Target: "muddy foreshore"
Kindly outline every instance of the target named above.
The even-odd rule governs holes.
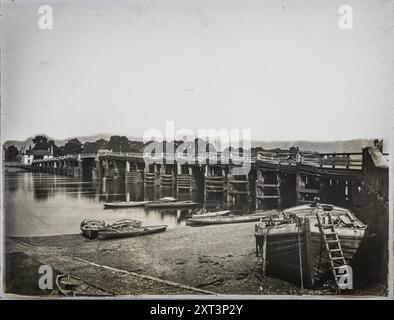
[[[255,254],[254,223],[237,224],[199,227],[178,227],[162,233],[133,238],[103,241],[97,240],[89,241],[79,234],[42,237],[20,238],[7,238],[5,248],[5,259],[6,277],[5,286],[6,292],[25,295],[42,295],[53,294],[52,290],[44,292],[38,288],[39,266],[43,264],[51,265],[55,274],[72,274],[117,295],[200,295],[207,291],[219,294],[242,295],[299,295],[303,294],[316,295],[324,295],[335,294],[330,288],[302,291],[296,286],[274,278],[262,278]],[[373,288],[358,293],[378,295],[380,288]]]

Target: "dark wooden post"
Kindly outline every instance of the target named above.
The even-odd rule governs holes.
[[[277,192],[278,200],[277,205],[278,209],[281,209],[282,207],[281,190],[281,186],[282,180],[279,172],[277,172]]]
[[[347,154],[347,160],[346,169],[349,169],[350,159],[350,154]]]
[[[335,168],[335,164],[336,156],[335,152],[333,153],[332,168]]]
[[[301,198],[301,194],[300,190],[302,189],[302,178],[300,174],[301,173],[296,173],[296,189],[297,201],[297,205],[300,204]]]

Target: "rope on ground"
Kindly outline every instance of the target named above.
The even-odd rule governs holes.
[[[182,284],[166,280],[151,276],[128,271],[94,263],[80,258],[74,257],[67,257],[93,266],[94,266],[112,271],[119,272],[141,278],[165,284],[171,286],[205,294],[214,295],[220,295],[214,292],[202,289],[197,288]],[[35,246],[37,249],[37,246],[29,244],[13,238],[9,237],[11,239],[16,242],[26,246],[34,248]],[[68,256],[63,256],[66,257]]]
[[[75,257],[71,257],[71,258],[84,263],[101,268],[112,271],[119,272],[141,278],[165,284],[171,286],[201,293],[205,294],[214,295],[218,295],[220,294],[214,292],[197,288],[182,284],[170,281],[147,275],[145,275],[125,270],[119,269],[104,265],[102,265],[95,263],[79,258]]]

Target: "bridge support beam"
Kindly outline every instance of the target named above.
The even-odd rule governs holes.
[[[105,159],[103,161],[103,177],[106,179],[111,180],[114,178],[115,174],[114,165],[112,161],[113,160]]]
[[[157,164],[147,164],[149,165],[145,165],[144,178],[144,184],[147,186],[156,186],[160,185],[160,176],[161,166],[163,165]]]
[[[221,166],[212,166],[208,164],[205,167],[205,178],[204,197],[204,201],[210,200],[223,201],[224,199],[226,188],[226,177],[223,170]]]
[[[67,173],[67,168],[66,161],[64,160],[62,160],[62,164],[61,173],[62,175],[66,175]]]
[[[82,177],[83,175],[83,169],[82,162],[81,160],[77,160],[76,163],[77,167],[74,168],[74,177]]]
[[[245,210],[249,210],[249,201],[250,191],[248,175],[245,174],[241,175],[234,173],[230,166],[226,181],[227,183],[227,201],[230,206],[241,209]]]
[[[268,170],[264,170],[260,168],[257,168],[256,177],[256,185],[255,189],[256,199],[255,203],[256,205],[256,210],[263,209],[278,209],[282,208],[282,194],[281,190],[282,188],[283,178],[281,173],[277,171]]]
[[[95,180],[101,180],[103,176],[103,170],[101,161],[98,157],[94,160],[94,164],[92,170],[92,179]]]
[[[177,192],[181,192],[184,191],[189,192],[192,190],[194,178],[193,176],[192,169],[189,165],[185,164],[181,165],[182,164],[177,164],[177,176],[176,178]],[[194,184],[195,186],[195,181]]]
[[[160,186],[163,187],[174,187],[175,183],[176,175],[176,165],[174,164],[162,164],[160,168]]]
[[[297,200],[297,204],[312,203],[315,197],[321,197],[321,190],[320,177],[316,175],[307,174],[303,174],[297,173],[296,176],[296,188]]]
[[[149,186],[154,186],[155,182],[155,164],[146,164],[144,170],[144,185]]]
[[[322,179],[321,186],[322,184],[321,193],[322,202],[333,204],[339,206],[350,208],[352,201],[354,184],[352,181],[341,179]]]
[[[126,183],[143,183],[144,181],[144,169],[136,162],[126,161],[126,168],[125,177]]]

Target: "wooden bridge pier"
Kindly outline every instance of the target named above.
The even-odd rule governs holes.
[[[177,192],[191,192],[196,185],[194,176],[193,175],[192,167],[190,165],[186,164],[177,164],[177,168],[176,181]]]
[[[136,162],[126,160],[126,166],[125,179],[127,183],[137,184],[139,183],[143,183],[144,181],[144,166]]]
[[[353,194],[360,184],[359,182],[346,179],[335,178],[329,179],[330,178],[325,178],[321,180],[321,201],[324,202],[334,204],[340,206],[349,208],[352,204]]]
[[[155,182],[155,164],[147,164],[145,165],[144,174],[144,185],[147,186],[154,186]]]
[[[64,174],[63,173],[63,161],[59,159],[57,162],[58,163],[56,173],[60,175]]]
[[[98,157],[94,159],[94,165],[92,169],[92,179],[98,181],[99,181],[102,179],[103,175],[103,169],[102,162]]]
[[[297,205],[307,203],[312,203],[315,197],[321,197],[320,181],[320,177],[318,175],[306,174],[296,173],[296,183]]]
[[[226,181],[227,179],[226,174],[222,166],[210,165],[205,165],[204,184],[204,202],[211,200],[223,201],[226,190]]]
[[[160,177],[159,175],[160,183],[160,187],[168,188],[172,188],[175,186],[176,178],[176,172],[177,168],[175,164],[167,164],[165,163],[160,166]]]
[[[160,184],[160,174],[161,164],[156,164],[155,163],[151,164],[145,165],[144,176],[144,185],[149,186],[159,186]]]
[[[103,159],[103,163],[102,161],[103,167],[103,178],[106,180],[111,180],[114,178],[115,174],[114,166],[113,161],[112,159]]]
[[[250,193],[249,178],[248,174],[239,174],[238,172],[234,172],[233,168],[230,165],[227,180],[227,203],[231,206],[235,208],[244,209],[244,210],[248,209]]]
[[[282,180],[281,173],[277,171],[259,168],[260,167],[256,167],[255,198],[255,206],[256,210],[261,209],[267,209],[282,208],[282,195],[281,197]]]
[[[203,193],[205,200],[227,201],[229,205],[235,206],[239,203],[249,208],[262,209],[280,208],[313,201],[314,197],[319,196],[321,201],[343,206],[349,206],[355,191],[360,186],[362,174],[362,153],[336,153],[328,154],[291,152],[283,151],[259,151],[256,155],[246,156],[251,166],[250,172],[242,173],[235,170],[241,156],[230,154],[227,158],[222,154],[155,154],[148,158],[152,161],[147,163],[144,154],[103,151],[95,154],[70,155],[47,159],[34,160],[31,169],[35,172],[43,172],[53,174],[60,174],[77,177],[90,177],[94,180],[124,178],[126,183],[134,183],[143,182],[145,186],[159,186],[164,189],[176,187],[177,192],[184,191],[189,192],[197,187]]]

